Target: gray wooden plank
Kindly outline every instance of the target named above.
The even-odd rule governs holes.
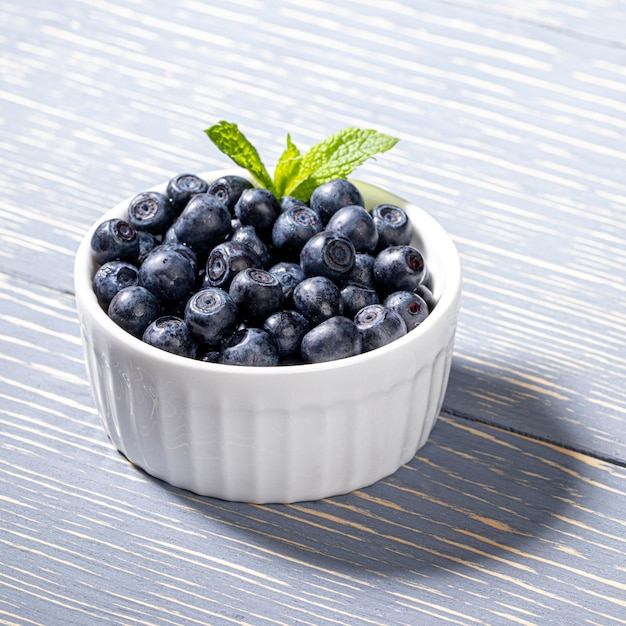
[[[368,488],[340,497],[291,505],[254,506],[200,497],[148,477],[111,448],[90,401],[71,296],[5,276],[0,283],[0,421],[0,614],[8,623],[69,624],[99,623],[150,624],[210,623],[291,624],[400,624],[429,623],[624,624],[626,573],[623,563],[626,510],[626,469],[558,446],[455,417],[441,417],[428,444],[396,474]]]

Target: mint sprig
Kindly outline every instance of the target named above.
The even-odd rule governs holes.
[[[235,163],[249,172],[260,185],[275,193],[273,181],[261,159],[256,149],[240,130],[236,124],[225,121],[221,121],[204,131],[219,150],[231,158]]]
[[[374,130],[349,127],[331,135],[311,148],[303,155],[287,134],[286,146],[277,163],[273,177],[269,174],[256,149],[235,124],[231,122],[221,121],[204,131],[219,150],[228,156],[238,165],[248,171],[260,186],[270,190],[279,200],[282,196],[291,195],[307,203],[315,187],[334,179],[346,177],[367,160],[378,154],[390,149],[400,140]]]
[[[275,169],[273,181],[276,195],[279,198],[287,194],[287,190],[291,182],[299,173],[301,166],[301,155],[300,151],[292,141],[288,133],[286,141],[286,147],[278,161]]]

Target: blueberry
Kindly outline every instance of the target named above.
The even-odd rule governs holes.
[[[352,320],[358,311],[367,305],[379,303],[379,297],[377,291],[374,289],[354,284],[346,284],[341,290],[341,294],[344,305],[344,310],[343,314]]]
[[[332,317],[343,314],[343,302],[340,291],[336,284],[326,277],[322,276],[316,276],[307,278],[299,283],[294,289],[293,298],[294,308],[308,319],[315,325]]]
[[[265,270],[256,268],[249,268],[241,271],[235,275],[230,284],[229,293],[237,305],[242,320],[262,320],[281,308],[283,303],[283,290],[277,278]]]
[[[139,239],[136,232],[127,221],[117,218],[112,218],[101,223],[97,226],[90,241],[92,257],[96,263],[101,265],[109,261],[116,260],[121,260],[136,264],[139,256]]]
[[[122,289],[131,286],[138,285],[139,275],[137,267],[127,262],[121,261],[110,261],[100,266],[93,278],[93,288],[99,303],[103,309],[107,309],[113,296]]]
[[[196,278],[194,265],[190,259],[181,252],[177,250],[175,246],[166,245],[158,247],[151,251],[144,260],[139,269],[139,283],[153,293],[158,299],[168,303],[175,303],[187,297],[193,289]]]
[[[192,197],[174,223],[172,228],[178,242],[186,244],[197,252],[207,252],[216,245],[227,239],[232,231],[230,212],[221,200],[214,196],[203,192]]]
[[[160,316],[160,306],[158,300],[154,294],[142,286],[131,286],[123,289],[113,296],[108,308],[108,314],[111,319],[122,328],[140,339],[148,325]]]
[[[375,258],[373,255],[365,253],[356,253],[354,266],[350,273],[345,277],[345,283],[350,283],[373,289],[375,288],[373,269]]]
[[[412,224],[409,219],[405,211],[401,208],[394,205],[384,204],[373,207],[371,215],[377,229],[379,238],[378,248],[381,249],[391,246],[406,245],[410,244],[413,232]]]
[[[355,317],[355,324],[362,337],[363,352],[370,351],[390,343],[403,336],[407,333],[407,328],[402,318],[394,311],[380,304],[373,304],[365,307],[359,311]]]
[[[162,235],[174,221],[176,214],[174,208],[167,195],[154,191],[147,191],[136,195],[129,203],[128,212],[128,220],[131,226],[136,230],[147,231],[155,235]]]
[[[211,346],[217,346],[235,330],[237,322],[237,306],[227,292],[219,288],[203,288],[188,299],[184,312],[184,319],[194,339],[200,344]]]
[[[292,310],[284,310],[273,313],[263,322],[263,327],[275,340],[279,354],[281,358],[293,356],[300,353],[300,346],[302,338],[310,328],[310,323],[305,317],[296,311]]]
[[[307,207],[307,204],[301,200],[296,198],[292,196],[282,196],[279,202],[280,206],[282,212],[292,208],[298,208]]]
[[[305,277],[304,273],[300,265],[297,263],[281,261],[272,266],[268,271],[277,278],[283,290],[283,294],[286,302],[292,298],[294,289]]]
[[[142,263],[144,259],[150,251],[159,245],[159,240],[156,236],[149,232],[144,230],[137,230],[136,232],[139,239],[139,249],[138,264]]]
[[[326,226],[326,230],[335,230],[342,233],[351,240],[357,252],[371,253],[377,248],[379,236],[378,231],[370,213],[361,206],[355,205],[349,205],[340,209],[331,217]]]
[[[167,231],[163,234],[161,242],[164,243],[172,243],[184,245],[180,242],[178,237],[176,234],[174,227],[176,222],[173,223]]]
[[[205,347],[199,346],[196,356],[196,359],[204,362],[213,363],[219,363],[220,357],[220,350],[213,347]]]
[[[291,259],[297,259],[304,244],[315,234],[322,230],[322,224],[318,215],[308,207],[293,207],[285,210],[278,216],[273,225],[271,238],[275,250],[284,260]]]
[[[346,277],[353,270],[356,252],[352,243],[346,236],[334,231],[325,230],[316,234],[307,241],[300,254],[300,264],[307,277],[319,275],[335,280],[339,280]]]
[[[214,247],[209,254],[206,264],[206,282],[210,285],[227,289],[235,275],[242,270],[248,268],[261,268],[261,260],[256,252],[244,244],[236,241],[229,240]]]
[[[395,291],[412,291],[421,283],[425,273],[425,262],[421,253],[415,247],[403,245],[404,246],[392,246],[379,252],[374,262],[373,273],[375,282],[382,295],[387,295]]]
[[[384,300],[383,304],[400,315],[405,323],[408,332],[413,329],[424,321],[429,314],[429,307],[422,297],[413,292],[405,291],[398,291],[392,293]]]
[[[244,190],[253,188],[252,183],[244,177],[236,175],[226,175],[216,180],[209,185],[208,193],[217,197],[225,204],[231,213],[234,213],[234,208],[241,195]]]
[[[351,205],[355,205],[364,206],[364,200],[358,188],[352,183],[345,179],[336,179],[320,185],[314,189],[309,202],[311,208],[318,213],[325,225],[340,208]]]
[[[423,278],[420,284],[422,285],[430,291],[432,292],[433,287],[432,286],[432,276],[429,268],[426,264],[425,269],[425,273]]]
[[[336,316],[328,319],[318,325],[305,334],[301,343],[301,351],[304,362],[311,363],[325,362],[357,355],[362,352],[362,337],[354,322],[346,317]]]
[[[182,173],[172,178],[167,184],[166,193],[170,200],[177,214],[180,214],[192,197],[198,194],[207,192],[209,187],[207,182],[195,174]]]
[[[257,328],[244,328],[235,332],[224,342],[220,354],[220,363],[229,365],[252,366],[274,366],[279,364],[279,355],[275,341],[267,331]]]
[[[195,358],[197,350],[197,346],[191,335],[190,331],[184,320],[174,316],[161,316],[149,324],[142,336],[142,340],[146,343],[170,353],[190,358]]]
[[[243,225],[247,225],[254,226],[258,233],[262,236],[270,232],[275,221],[281,211],[280,206],[276,198],[269,190],[261,188],[244,189],[234,208],[235,215],[240,220]]]
[[[245,226],[241,225],[235,229],[231,237],[231,241],[236,241],[241,243],[252,249],[259,257],[261,262],[262,268],[267,268],[271,262],[271,254],[266,244],[259,236],[256,230],[253,226]]]
[[[187,258],[194,268],[194,272],[198,272],[198,258],[196,252],[188,246],[184,244],[178,243],[162,243],[159,248],[160,251],[173,251],[177,252]]]
[[[414,292],[423,299],[426,303],[430,312],[433,310],[436,304],[436,300],[430,288],[427,287],[423,282],[415,288]]]

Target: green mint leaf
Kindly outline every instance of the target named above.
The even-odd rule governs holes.
[[[290,135],[287,135],[286,147],[278,160],[273,179],[269,174],[256,149],[233,122],[221,121],[204,131],[219,150],[228,156],[238,165],[248,171],[260,186],[269,190],[279,199],[286,195],[291,195],[303,201],[308,202],[313,191],[317,186],[334,179],[348,177],[357,167],[376,154],[387,151],[397,143],[398,139],[371,129],[362,129],[350,127],[331,135],[302,154],[292,141]]]
[[[285,195],[285,191],[289,184],[297,175],[300,168],[301,160],[301,155],[299,150],[292,141],[288,133],[286,140],[286,147],[278,161],[275,169],[273,182],[276,196],[279,198]]]
[[[345,178],[357,167],[376,154],[389,150],[400,140],[372,129],[361,129],[354,127],[349,127],[328,137],[311,148],[301,158],[300,166],[296,176],[285,186],[284,195],[292,195],[307,202],[313,190],[316,186],[337,178]]]
[[[290,187],[285,195],[289,195],[303,202],[308,203],[314,190],[318,185],[317,180],[312,176],[311,176],[297,183],[295,187]],[[332,178],[338,178],[337,176]]]
[[[256,149],[240,130],[236,124],[225,121],[221,121],[204,131],[219,150],[229,157],[239,166],[247,170],[261,186],[275,193],[272,180]]]

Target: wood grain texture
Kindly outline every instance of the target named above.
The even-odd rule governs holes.
[[[131,3],[120,0],[68,0],[57,5],[41,0],[0,3],[0,616],[0,624],[556,624],[626,624],[626,394],[622,391],[626,372],[626,3],[579,0],[570,3],[475,0],[400,2],[195,1]],[[100,425],[86,379],[73,300],[72,263],[77,244],[91,223],[117,201],[183,171],[204,171],[229,165],[201,132],[219,118],[238,122],[271,166],[282,150],[286,132],[303,148],[347,125],[372,127],[402,138],[395,150],[362,166],[357,175],[422,205],[449,230],[460,251],[464,270],[464,295],[450,383],[441,418],[428,445],[395,475],[353,495],[287,506],[251,506],[198,497],[148,477],[113,450]]]

